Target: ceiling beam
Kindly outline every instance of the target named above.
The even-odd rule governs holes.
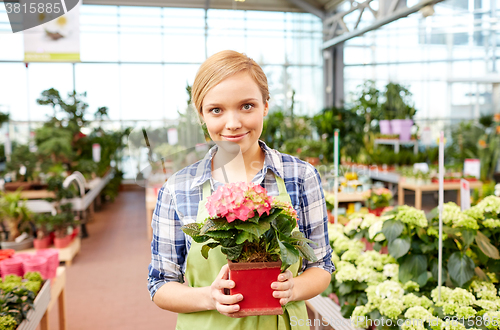
[[[392,22],[396,20],[407,16],[417,11],[426,6],[435,4],[444,0],[422,0],[418,2],[418,3],[411,7],[407,7],[395,10],[394,12],[380,18],[376,20],[370,25],[364,28],[360,29],[356,29],[352,31],[346,32],[336,37],[332,37],[332,38],[324,42],[322,48],[327,49],[338,44],[346,41],[350,39],[361,35],[365,33],[376,29],[382,26]],[[343,22],[342,17],[339,22]],[[331,22],[334,24],[336,22]]]
[[[312,5],[304,0],[289,0],[287,1],[291,3],[307,12],[308,12],[318,17],[323,20],[324,19],[326,15],[324,11]]]

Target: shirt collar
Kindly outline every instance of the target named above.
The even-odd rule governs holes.
[[[276,175],[283,179],[283,164],[281,158],[280,153],[270,148],[262,141],[258,140],[259,145],[265,153],[265,157],[263,169],[264,175],[270,169]],[[211,165],[213,157],[217,150],[218,146],[214,145],[207,153],[203,159],[199,163],[196,169],[195,179],[193,181],[191,185],[191,190],[197,186],[204,184],[207,180],[211,179]]]

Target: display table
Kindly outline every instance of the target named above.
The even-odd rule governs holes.
[[[66,268],[62,266],[57,268],[56,278],[53,279],[51,285],[51,299],[47,309],[41,320],[40,324],[41,330],[49,330],[49,313],[53,307],[56,302],[57,302],[59,310],[59,330],[66,330],[65,307],[65,294],[66,272]]]
[[[415,192],[415,208],[422,209],[422,192],[439,191],[439,183],[434,183],[421,185],[411,184],[404,182],[400,182],[398,185],[398,205],[404,205],[405,201],[404,190],[411,190]],[[460,181],[455,183],[443,183],[443,190],[457,190],[457,205],[460,205]],[[470,188],[473,189],[477,188],[481,190],[483,183],[480,181],[474,181],[470,183]]]
[[[53,246],[49,247],[52,248],[57,249],[59,252],[59,261],[61,262],[65,262],[66,267],[67,266],[71,266],[72,261],[73,259],[80,250],[81,244],[81,238],[79,237],[75,237],[73,241],[70,244],[70,245],[65,248],[56,248]],[[18,253],[29,253],[33,254],[37,253],[35,248],[31,248],[31,249],[22,250],[15,252]]]
[[[364,201],[363,194],[362,192],[357,192],[349,193],[339,192],[337,196],[338,196],[338,201],[339,203],[346,202],[360,202]]]
[[[394,147],[396,155],[398,152],[399,154],[400,146],[401,145],[413,145],[413,150],[415,155],[419,154],[418,153],[418,141],[414,140],[406,141],[402,141],[398,139],[375,139],[374,144],[375,148],[378,144],[393,145]]]

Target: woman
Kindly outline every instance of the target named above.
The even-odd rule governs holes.
[[[178,313],[177,329],[302,329],[308,318],[304,301],[324,291],[329,284],[333,267],[327,232],[327,213],[319,175],[313,166],[298,159],[269,148],[260,139],[264,118],[268,112],[269,94],[266,77],[262,70],[253,60],[242,54],[234,51],[222,51],[210,57],[201,65],[192,87],[192,101],[199,115],[216,145],[207,154],[204,159],[183,169],[172,176],[159,192],[158,201],[153,217],[152,261],[149,267],[149,288],[152,299],[159,307]],[[312,246],[318,259],[316,263],[304,262],[296,267],[294,273],[290,269],[279,275],[271,287],[275,290],[273,294],[285,308],[284,316],[253,316],[241,318],[231,318],[239,309],[238,302],[245,298],[240,295],[226,295],[223,290],[234,287],[234,282],[228,279],[227,263],[221,252],[211,251],[208,259],[201,258],[200,245],[188,239],[180,229],[181,225],[205,219],[204,200],[222,184],[239,181],[253,182],[267,188],[268,194],[291,202],[299,215],[299,229],[317,245]],[[189,286],[183,285],[184,274]],[[298,268],[304,271],[297,276]]]

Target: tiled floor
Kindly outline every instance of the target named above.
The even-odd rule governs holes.
[[[81,250],[67,269],[66,300],[67,330],[128,330],[159,329],[166,330],[175,329],[176,314],[159,309],[150,299],[147,287],[147,268],[150,261],[150,243],[146,237],[145,198],[144,191],[122,191],[114,203],[107,203],[96,213],[93,221],[87,225],[89,237],[82,240]],[[57,304],[49,315],[50,329],[58,329]]]

